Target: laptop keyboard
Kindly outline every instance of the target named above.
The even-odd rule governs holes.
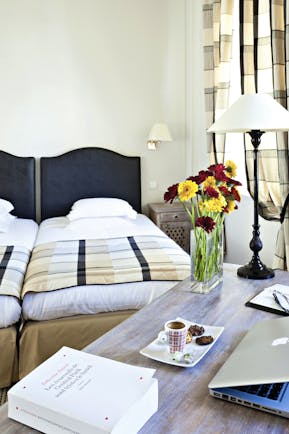
[[[242,386],[232,388],[234,389],[251,394],[256,395],[267,398],[267,399],[278,400],[280,396],[280,399],[288,383],[274,383],[272,384],[262,384],[260,385]]]

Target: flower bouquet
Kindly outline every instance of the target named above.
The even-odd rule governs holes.
[[[237,203],[241,201],[241,197],[237,187],[242,184],[235,179],[237,166],[234,162],[229,160],[224,164],[217,164],[209,166],[207,170],[200,171],[197,176],[191,176],[184,181],[170,186],[164,195],[164,201],[172,203],[176,198],[182,203],[192,222],[191,241],[192,281],[192,291],[206,293],[222,281],[223,271],[223,226],[225,215],[230,213],[238,208]]]

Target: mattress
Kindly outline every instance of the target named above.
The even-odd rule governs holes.
[[[7,232],[3,233],[0,232],[0,246],[12,245],[23,246],[30,250],[32,250],[36,237],[38,229],[38,225],[32,220],[27,219],[15,218],[10,224]],[[21,313],[21,308],[19,300],[15,297],[7,295],[0,295],[0,328],[5,328],[19,321]]]
[[[164,293],[175,285],[177,281],[147,281],[116,284],[78,286],[49,292],[25,294],[21,309],[25,320],[48,320],[83,314],[93,314],[103,312],[109,312],[132,309],[139,309]],[[50,218],[41,223],[35,245],[55,241],[65,240],[96,239],[142,235],[156,235],[162,237],[167,236],[144,215],[138,214],[135,220],[125,217],[105,217],[81,219],[71,222],[65,217]]]

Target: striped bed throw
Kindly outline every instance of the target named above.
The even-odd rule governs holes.
[[[107,284],[114,284],[128,282],[159,280],[182,280],[190,275],[190,257],[168,237],[156,236],[131,236],[126,237],[106,239],[62,241],[52,242],[39,245],[34,248],[28,268],[22,293],[22,298],[28,292],[40,292],[53,290],[82,285]]]
[[[22,246],[0,246],[0,295],[10,295],[19,298],[21,293],[24,277],[27,266],[30,256],[30,250]]]

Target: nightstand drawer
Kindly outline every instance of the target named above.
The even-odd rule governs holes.
[[[184,221],[188,218],[187,214],[184,210],[184,212],[164,212],[159,214],[159,222],[161,223],[165,222]]]

